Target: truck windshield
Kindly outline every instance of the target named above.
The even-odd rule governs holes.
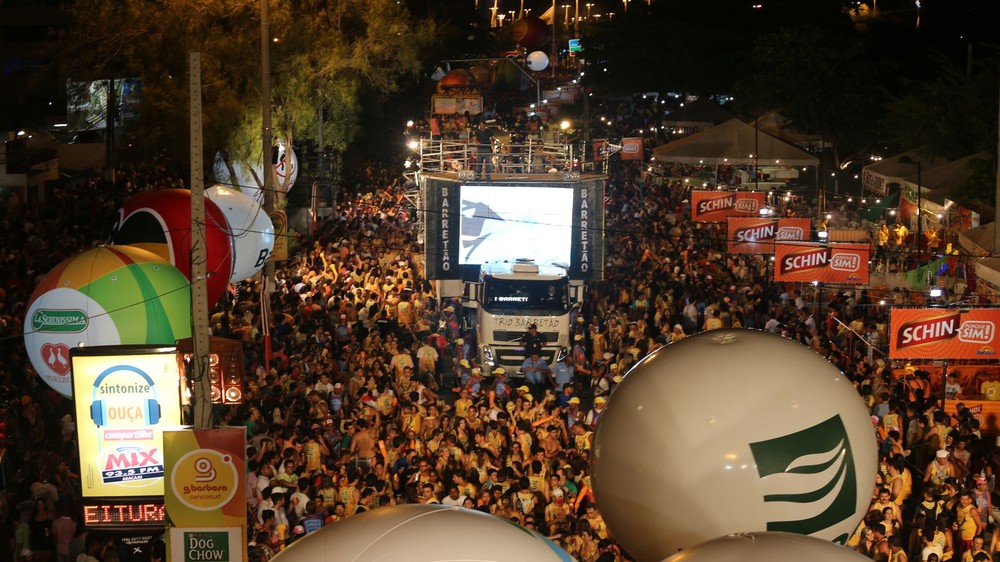
[[[568,280],[564,278],[555,280],[524,280],[500,279],[493,277],[489,277],[484,280],[483,295],[483,303],[486,308],[492,311],[503,310],[526,310],[564,312],[568,309]]]

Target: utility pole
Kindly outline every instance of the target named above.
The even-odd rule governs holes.
[[[1000,255],[1000,228],[997,227],[997,214],[996,209],[1000,207],[1000,166],[997,167],[995,182],[995,203],[994,232],[993,249],[991,253],[994,256]],[[1000,156],[1000,136],[998,136],[997,143],[997,155]],[[1000,125],[1000,114],[998,114],[998,125]],[[998,106],[1000,106],[1000,96],[998,96]]]
[[[192,356],[190,378],[193,384],[194,416],[194,426],[198,429],[211,429],[212,417],[211,389],[209,371],[209,357],[210,353],[207,292],[207,252],[205,230],[205,191],[203,175],[203,155],[200,53],[192,51],[189,55],[190,152],[191,195],[190,200],[191,222],[191,270]]]
[[[274,168],[272,164],[273,138],[271,127],[271,116],[269,47],[270,43],[269,32],[269,15],[268,0],[261,0],[261,68],[262,112],[262,154],[263,204],[264,210],[270,217],[274,210]],[[274,287],[275,266],[272,256],[264,265],[264,274],[267,278],[269,286]]]

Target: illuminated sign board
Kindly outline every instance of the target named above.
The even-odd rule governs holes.
[[[894,359],[935,359],[954,360],[995,358],[1000,347],[1000,338],[997,328],[1000,323],[1000,311],[993,309],[976,309],[963,311],[955,308],[902,308],[894,307],[891,312],[889,356]]]
[[[483,263],[521,258],[530,259],[541,265],[559,265],[567,268],[571,280],[600,280],[604,271],[604,178],[578,178],[578,172],[567,172],[559,179],[469,183],[440,178],[427,178],[422,182],[421,195],[424,202],[426,276],[430,279],[463,279],[463,273],[474,271],[470,277],[478,278],[479,268]]]
[[[130,528],[145,527],[162,528],[165,524],[165,506],[162,500],[144,502],[85,502],[83,506],[83,526],[89,528]]]
[[[180,427],[180,377],[175,348],[117,346],[74,349],[71,354],[73,388],[81,469],[82,491],[83,498],[132,498],[161,497],[164,492],[163,430]]]

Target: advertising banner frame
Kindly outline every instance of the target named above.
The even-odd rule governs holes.
[[[775,282],[813,282],[863,285],[868,283],[870,274],[869,264],[871,249],[869,244],[843,243],[808,243],[784,242],[775,244],[775,257],[774,278]]]
[[[785,241],[809,241],[811,234],[811,220],[802,218],[770,218],[736,217],[727,217],[727,252],[731,254],[774,254],[774,243]]]
[[[1000,309],[969,309],[924,307],[926,308],[893,308],[890,313],[889,354],[891,359],[982,360],[995,359],[1000,348],[1000,335],[997,328],[1000,323]]]
[[[246,499],[245,495],[246,477],[246,427],[232,427],[200,430],[190,429],[164,432],[164,455],[166,466],[167,480],[165,488],[165,503],[172,524],[181,527],[238,527],[246,523]]]
[[[722,222],[731,216],[760,217],[760,210],[766,206],[766,193],[754,191],[691,190],[691,220],[698,222]]]
[[[71,349],[70,356],[81,480],[82,500],[105,499],[117,500],[149,498],[162,498],[164,491],[163,430],[181,427],[180,374],[174,346],[102,346]]]

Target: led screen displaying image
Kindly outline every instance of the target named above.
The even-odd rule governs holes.
[[[67,85],[67,121],[69,130],[76,131],[103,129],[107,128],[107,119],[109,94],[113,94],[114,105],[115,125],[120,126],[136,118],[138,114],[139,99],[141,94],[141,82],[135,78],[92,81],[80,81],[68,80]]]
[[[516,185],[462,185],[460,195],[460,241],[458,251],[459,263],[463,265],[524,258],[531,259],[540,264],[552,264],[569,265],[571,258],[574,192],[572,188]]]

